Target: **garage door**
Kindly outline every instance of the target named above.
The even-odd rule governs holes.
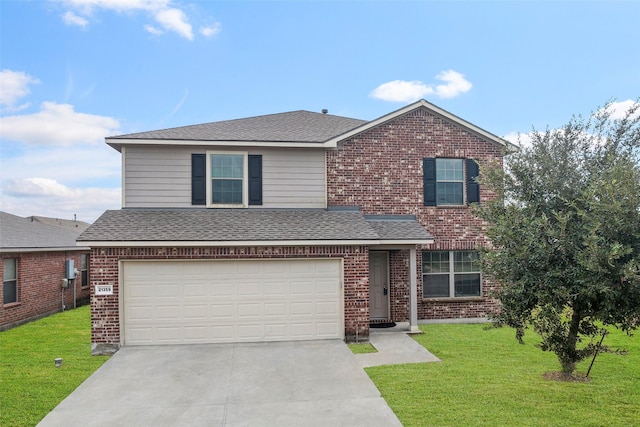
[[[341,278],[342,272],[340,260],[303,260],[161,261],[122,261],[123,321],[124,345],[136,345],[277,341],[343,338],[344,333]]]

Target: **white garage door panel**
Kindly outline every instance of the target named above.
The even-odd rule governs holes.
[[[343,338],[341,264],[339,260],[308,260],[195,261],[126,261],[122,262],[123,319],[124,345],[271,341]]]

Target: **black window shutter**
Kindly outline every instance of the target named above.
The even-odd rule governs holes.
[[[476,181],[479,174],[479,165],[475,160],[471,159],[466,159],[467,190],[467,203],[480,203],[480,192],[479,185]]]
[[[436,158],[423,158],[423,184],[424,202],[424,206],[436,206]]]
[[[262,155],[248,155],[248,172],[249,201],[249,205],[262,205]]]
[[[192,205],[206,205],[206,154],[191,154],[192,198]]]

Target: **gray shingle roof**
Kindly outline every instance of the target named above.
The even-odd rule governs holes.
[[[70,230],[56,226],[49,225],[34,221],[29,218],[24,218],[4,212],[0,212],[0,249],[14,251],[18,249],[30,250],[45,249],[53,249],[58,248],[63,249],[82,249],[76,246],[76,239],[81,231]]]
[[[79,237],[78,242],[143,242],[166,241],[216,242],[261,241],[274,242],[281,241],[380,240],[380,235],[358,210],[329,210],[321,209],[299,210],[239,209],[178,209],[174,210],[154,209],[124,209],[107,211]],[[397,227],[402,230],[402,238],[412,240],[425,240],[431,237],[414,219],[414,226],[409,226],[407,221]],[[391,235],[392,230],[385,230],[385,235]]]
[[[301,110],[297,111],[201,124],[110,137],[106,140],[131,139],[186,140],[197,141],[268,141],[291,142],[323,142],[362,125],[368,121]]]

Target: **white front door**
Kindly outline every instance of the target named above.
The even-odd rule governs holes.
[[[388,265],[388,252],[374,252],[369,253],[369,270],[370,292],[370,319],[389,319],[389,300]]]
[[[342,263],[336,259],[280,259],[282,260],[126,261],[121,262],[121,287],[124,313],[122,319],[125,345],[145,345],[334,339],[344,338],[342,275]]]

